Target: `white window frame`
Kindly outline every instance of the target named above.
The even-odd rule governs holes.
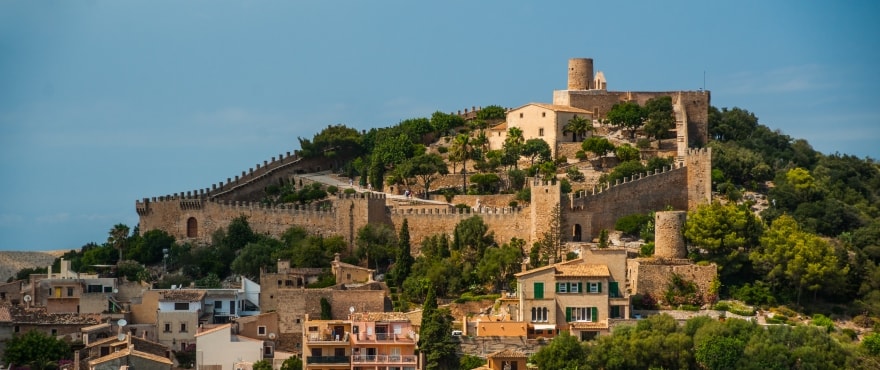
[[[589,293],[599,293],[599,282],[589,282],[588,284],[589,288],[588,289]]]
[[[572,293],[580,293],[578,290],[578,283],[576,282],[572,283],[571,282],[569,292]]]
[[[571,307],[571,322],[595,322],[595,318],[592,317],[592,307]]]

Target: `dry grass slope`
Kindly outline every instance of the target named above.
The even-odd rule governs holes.
[[[44,267],[51,265],[54,261],[62,253],[50,252],[34,252],[12,251],[0,251],[0,282],[6,282],[8,278],[14,276],[20,270],[25,268]]]

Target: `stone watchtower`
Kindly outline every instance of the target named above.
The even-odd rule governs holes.
[[[592,84],[593,82],[593,59],[589,58],[574,58],[569,59],[568,74],[568,90],[589,90],[593,88]]]
[[[686,258],[687,254],[683,232],[683,229],[686,218],[686,211],[659,211],[655,213],[655,257],[669,259]]]

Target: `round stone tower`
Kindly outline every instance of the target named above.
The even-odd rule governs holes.
[[[686,215],[686,211],[659,211],[655,213],[655,251],[654,256],[661,258],[686,258],[687,253],[683,231]]]
[[[568,72],[568,90],[589,90],[592,88],[593,78],[593,59],[589,58],[574,58],[569,59]]]

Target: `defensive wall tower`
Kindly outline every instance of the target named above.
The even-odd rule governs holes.
[[[561,187],[559,181],[544,181],[534,178],[529,181],[531,188],[530,214],[532,226],[530,234],[531,241],[535,241],[541,238],[545,232],[549,231],[552,222],[554,217],[560,217],[560,227],[562,227],[561,222],[561,214],[563,210],[561,208]],[[554,213],[554,209],[559,206],[558,214]]]
[[[593,66],[593,59],[589,58],[571,58],[568,63],[568,90],[588,90],[592,89],[594,67]]]
[[[687,254],[683,232],[683,229],[686,218],[686,211],[657,211],[655,214],[655,251],[654,256],[667,259],[674,258],[686,258]]]

